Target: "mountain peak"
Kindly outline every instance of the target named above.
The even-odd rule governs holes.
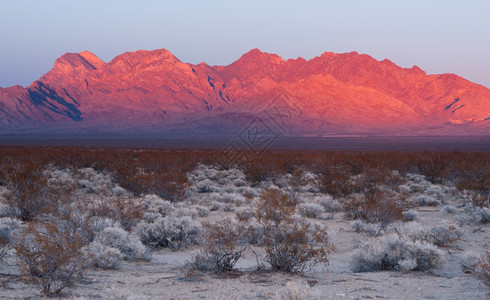
[[[41,78],[44,80],[50,80],[47,78],[55,78],[68,77],[75,74],[95,70],[99,67],[105,63],[99,59],[94,55],[87,51],[80,53],[66,53],[61,56],[56,60],[52,69]]]
[[[79,53],[77,53],[93,66],[98,69],[104,65],[105,65],[105,62],[103,61],[94,54],[91,52],[86,50]]]
[[[178,60],[169,50],[162,48],[163,49],[147,50],[139,50],[132,52],[126,52],[114,58],[113,61],[119,59],[127,59],[131,60],[135,59],[140,60],[150,60],[165,59]]]
[[[77,68],[83,65],[88,68],[94,68],[94,66],[89,65],[90,63],[82,56],[78,53],[72,53],[68,52],[59,57],[55,62],[54,66],[55,68],[61,66],[70,66],[74,68]]]
[[[239,60],[235,61],[237,62],[242,61],[259,61],[269,63],[280,63],[285,61],[278,55],[265,52],[264,52],[257,48],[254,48],[241,56]]]
[[[426,72],[416,65],[412,66],[411,70],[415,73],[417,73],[425,76],[426,74],[427,76]]]

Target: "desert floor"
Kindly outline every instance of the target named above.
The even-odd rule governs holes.
[[[371,299],[375,298],[396,299],[490,299],[490,288],[474,274],[462,272],[461,261],[466,253],[484,254],[487,250],[490,239],[488,223],[478,223],[464,207],[468,200],[465,194],[448,185],[431,183],[419,175],[408,176],[403,188],[410,198],[428,197],[437,203],[431,206],[416,206],[412,208],[418,215],[414,220],[406,223],[416,223],[425,228],[429,228],[443,224],[456,224],[462,233],[461,238],[448,246],[437,247],[442,259],[438,267],[428,272],[404,272],[398,271],[352,272],[352,257],[363,242],[377,238],[366,232],[357,232],[351,227],[353,221],[345,218],[342,211],[324,209],[311,220],[328,226],[329,240],[337,248],[329,257],[329,265],[318,265],[301,275],[257,270],[256,253],[260,256],[263,252],[262,246],[254,245],[246,250],[236,265],[236,272],[224,274],[188,270],[185,266],[201,248],[198,241],[176,250],[165,248],[152,250],[150,260],[123,260],[118,268],[109,270],[90,268],[59,296],[69,299],[324,299]],[[190,175],[192,184],[188,189],[186,200],[172,205],[174,210],[190,217],[197,223],[216,220],[250,210],[250,206],[260,194],[262,189],[274,187],[287,190],[287,179],[278,179],[251,186],[240,170],[220,170],[201,165]],[[91,169],[79,171],[59,170],[52,175],[53,180],[78,180],[78,194],[92,199],[125,195],[125,191],[111,180],[109,175],[98,173]],[[15,254],[11,250],[0,266],[0,299],[28,299],[43,298],[37,288],[24,282],[18,271]],[[320,193],[315,187],[315,175],[307,173],[309,184],[301,186],[296,196],[301,204],[316,204],[335,203],[331,196]],[[143,202],[163,201],[154,195],[140,197]],[[456,209],[449,213],[448,204]],[[382,230],[379,235],[387,234]]]

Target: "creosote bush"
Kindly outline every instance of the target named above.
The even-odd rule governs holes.
[[[361,220],[368,223],[380,223],[382,227],[385,227],[386,225],[395,221],[404,219],[403,213],[407,206],[403,197],[389,190],[377,188],[372,192],[367,192],[362,195],[357,195],[350,197],[344,199],[343,204],[345,210],[345,214],[348,218]]]
[[[340,169],[342,167],[325,167],[322,171],[319,188],[322,193],[330,194],[335,198],[339,198],[344,197],[354,192],[354,185],[350,182],[348,174]]]
[[[490,285],[490,251],[486,251],[486,253],[479,258],[477,263],[475,267],[475,273],[486,283],[484,284]]]
[[[58,294],[65,288],[71,284],[75,276],[81,275],[85,264],[82,250],[83,242],[81,236],[68,227],[52,222],[44,222],[36,224],[29,223],[21,242],[14,247],[17,256],[21,263],[21,270],[23,275],[25,275],[28,281],[34,283],[43,294]]]
[[[265,248],[266,255],[264,260],[272,270],[293,273],[301,273],[310,266],[321,263],[328,264],[328,255],[334,250],[333,246],[329,244],[328,237],[327,228],[317,225],[313,225],[304,218],[295,215],[296,207],[296,202],[291,199],[287,194],[277,189],[266,189],[262,194],[255,205],[255,213],[263,235],[263,244]]]
[[[267,222],[271,222],[274,224],[278,224],[284,219],[291,216],[295,213],[296,209],[296,202],[284,192],[278,189],[267,189],[262,191],[259,201],[256,202],[254,211],[259,221]]]
[[[234,266],[239,260],[246,248],[242,243],[243,228],[236,222],[230,219],[225,219],[211,223],[208,222],[203,224],[203,253],[214,270],[221,272],[228,272],[232,271]]]
[[[143,219],[144,213],[144,208],[142,201],[125,197],[119,197],[115,198],[103,198],[96,202],[90,203],[90,206],[87,208],[89,217],[95,216],[100,217],[108,218],[119,222],[125,231],[131,231],[134,226],[141,220]]]
[[[270,179],[274,176],[274,169],[273,162],[262,159],[259,158],[243,166],[245,175],[247,180],[249,181],[254,185],[256,185],[263,181]]]
[[[43,167],[33,163],[19,164],[21,163],[8,166],[3,170],[3,176],[1,180],[5,184],[9,191],[6,196],[7,203],[13,208],[14,214],[24,221],[30,221],[48,208],[52,199],[50,197],[52,192],[47,185],[47,179],[43,172]]]
[[[466,273],[471,273],[477,275],[486,285],[490,285],[490,251],[487,250],[484,254],[480,255],[470,251],[463,253],[459,260],[462,270]]]
[[[330,193],[337,198],[347,196],[373,181],[393,188],[400,178],[393,171],[399,174],[417,173],[434,182],[449,180],[457,183],[460,190],[466,189],[485,196],[479,200],[488,201],[489,190],[490,170],[488,166],[490,153],[454,152],[400,152],[312,151],[269,150],[262,153],[257,161],[231,161],[225,169],[235,165],[243,171],[250,167],[251,173],[247,176],[250,181],[255,182],[266,180],[280,174],[293,173],[299,169],[309,170],[318,175],[320,181],[325,180],[324,184],[320,183],[320,188],[323,193]],[[102,171],[110,175],[125,189],[137,195],[155,193],[170,201],[180,201],[185,195],[185,187],[189,184],[187,173],[193,171],[198,164],[211,165],[220,160],[226,161],[225,154],[215,150],[193,149],[138,149],[71,147],[0,147],[0,163],[3,170],[19,165],[43,166],[48,164],[61,168],[72,168],[76,169],[91,168],[98,172]],[[249,157],[256,156],[250,151],[244,149],[243,154]],[[0,184],[6,185],[4,178],[0,178]],[[355,178],[366,178],[359,183]],[[369,172],[382,176],[369,176]]]

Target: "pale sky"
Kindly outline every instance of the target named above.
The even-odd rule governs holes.
[[[158,1],[92,0],[78,1],[56,0],[0,0],[0,86],[5,87],[17,84],[27,86],[51,68],[56,58],[66,52],[78,52],[89,50],[107,62],[115,56],[127,51],[167,48],[183,62],[198,63],[204,61],[211,65],[226,65],[237,59],[244,53],[254,48],[277,54],[286,59],[301,57],[309,59],[328,51],[341,53],[353,51],[368,54],[379,60],[387,58],[404,68],[417,65],[429,73],[455,73],[477,83],[490,87],[490,0],[423,0],[399,1],[393,0],[283,1],[250,0],[246,1]]]

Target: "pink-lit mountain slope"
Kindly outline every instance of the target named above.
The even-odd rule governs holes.
[[[378,61],[367,55],[354,52],[341,54],[327,52],[308,61],[302,58],[285,60],[276,55],[253,49],[228,66],[210,66],[204,63],[196,65],[181,62],[170,51],[162,50],[127,52],[106,63],[90,52],[68,53],[58,58],[50,71],[26,88],[16,86],[0,89],[0,132],[42,132],[46,131],[83,132],[150,132],[159,131],[220,133],[241,130],[258,117],[278,134],[295,135],[313,135],[363,133],[386,135],[425,135],[434,134],[457,135],[488,134],[490,127],[490,90],[453,74],[429,75],[416,66],[410,69],[401,68],[388,60]]]

